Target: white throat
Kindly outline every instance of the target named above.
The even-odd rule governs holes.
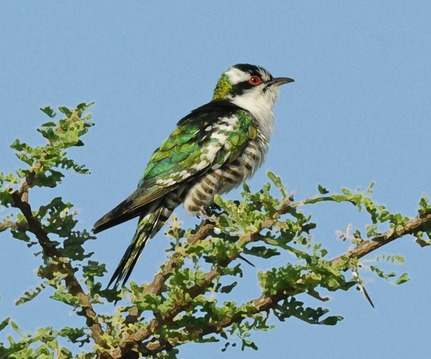
[[[278,94],[278,88],[268,88],[266,92],[262,93],[262,91],[257,89],[254,91],[248,91],[238,96],[233,97],[230,101],[238,106],[243,108],[251,113],[255,117],[264,136],[269,140],[272,132],[273,124],[273,107]]]

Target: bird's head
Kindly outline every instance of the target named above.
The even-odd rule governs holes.
[[[262,67],[248,64],[236,64],[222,74],[215,88],[213,96],[213,100],[229,100],[245,108],[252,106],[257,103],[261,103],[271,108],[275,102],[278,92],[279,86],[294,81],[293,79],[286,77],[274,77],[266,70]]]

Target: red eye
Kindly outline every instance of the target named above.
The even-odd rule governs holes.
[[[262,79],[258,76],[251,76],[248,82],[250,82],[248,83],[254,86],[256,86],[262,83]]]

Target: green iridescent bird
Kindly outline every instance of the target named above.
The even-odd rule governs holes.
[[[95,223],[93,232],[97,233],[136,217],[140,217],[135,234],[112,277],[109,285],[115,282],[114,288],[127,281],[147,241],[157,233],[178,205],[183,203],[188,213],[205,216],[207,207],[212,204],[215,195],[231,190],[253,174],[263,161],[272,131],[273,119],[272,109],[277,97],[279,86],[294,81],[286,77],[275,78],[262,67],[246,64],[239,64],[230,68],[222,74],[215,88],[212,101],[196,109],[179,121],[176,128],[171,134],[152,155],[136,190],[127,198]]]

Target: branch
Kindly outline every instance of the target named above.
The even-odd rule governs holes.
[[[97,315],[91,303],[91,298],[87,295],[74,274],[75,270],[67,259],[61,256],[54,242],[50,240],[40,221],[34,216],[30,205],[28,202],[28,191],[32,186],[31,179],[27,177],[19,189],[12,193],[13,202],[13,206],[19,209],[24,216],[27,222],[29,231],[35,235],[42,250],[44,257],[56,259],[56,268],[65,276],[64,280],[69,293],[78,298],[82,311],[78,313],[86,318],[86,323],[90,330],[93,338],[96,344],[107,349],[107,345],[103,337],[104,333],[98,320]],[[110,358],[109,354],[104,354],[103,358]]]
[[[167,261],[161,266],[161,270],[156,274],[151,283],[144,286],[144,290],[145,294],[159,295],[163,289],[165,284],[176,268],[180,267],[184,259],[184,255],[178,251],[175,251]],[[278,210],[274,215],[274,220],[280,216],[287,213],[293,209],[308,204],[316,203],[322,201],[327,201],[332,200],[327,196],[323,196],[319,195],[308,198],[301,201],[293,202],[290,198],[286,198],[282,201]],[[204,221],[198,228],[195,233],[192,233],[187,240],[187,245],[193,245],[207,238],[211,234],[215,227],[213,223],[206,221]],[[129,314],[126,321],[129,323],[138,321],[140,316],[142,313],[134,307],[129,310]],[[270,228],[274,222],[272,219],[264,223],[261,229],[266,228]]]
[[[119,347],[124,356],[131,351],[136,345],[150,338],[162,326],[164,322],[170,321],[188,306],[186,302],[181,305],[175,306],[162,318],[154,318],[149,324],[133,333],[126,335],[121,341]],[[298,207],[321,200],[327,200],[325,196],[317,196],[301,201],[293,202],[289,197],[282,201],[279,208],[274,214],[272,219],[267,219],[256,231],[242,235],[239,240],[244,247],[248,243],[259,239],[259,232],[265,228],[271,228],[280,216],[289,212]],[[161,271],[157,273],[152,282],[144,287],[145,293],[156,295],[160,294],[166,282],[173,273],[175,269],[181,266],[184,260],[184,255],[185,247],[180,250],[176,249],[171,256],[161,267]],[[201,282],[199,286],[196,286],[189,291],[191,300],[205,291],[215,278],[219,276],[221,268],[215,264],[211,271],[206,273],[205,280]],[[192,234],[188,237],[186,246],[190,246],[207,238],[215,228],[215,224],[208,222],[203,222],[198,228],[196,232]],[[129,311],[126,321],[129,323],[137,322],[141,316],[142,312],[133,307]],[[230,256],[223,265],[225,267],[234,260],[238,258],[240,254]],[[160,350],[156,348],[156,352],[169,348],[170,344],[159,342]],[[148,353],[152,353],[152,349],[144,348],[145,351],[149,349]],[[154,342],[150,342],[147,346],[152,346]]]
[[[183,260],[183,255],[176,250],[169,259],[161,266],[161,270],[156,274],[151,283],[145,286],[144,293],[156,295],[160,294],[166,281],[171,275],[175,269],[179,267]],[[189,236],[187,240],[187,245],[193,245],[207,238],[211,234],[215,227],[213,223],[205,221],[198,227],[197,231]],[[289,199],[285,199],[282,203],[278,211],[276,212],[275,217],[279,216],[286,213],[294,207],[298,207],[307,202],[293,202]],[[269,228],[275,221],[266,221],[261,228]],[[133,319],[130,315],[128,319]]]
[[[173,273],[175,269],[181,266],[184,258],[183,254],[176,250],[167,261],[161,266],[161,270],[155,275],[151,283],[145,285],[143,290],[145,294],[158,295],[162,292],[166,282]],[[203,222],[194,233],[190,235],[187,241],[187,245],[192,245],[206,238],[211,234],[214,228],[214,224],[206,222]],[[126,319],[126,322],[131,323],[138,321],[142,313],[135,307],[129,308],[129,314]]]
[[[146,286],[145,291],[146,293],[155,295],[160,294],[165,282],[169,278],[172,273],[180,264],[182,255],[178,252],[174,252],[174,254],[163,264],[159,273],[157,273],[152,282]],[[192,245],[204,239],[211,234],[214,228],[214,224],[206,222],[204,222],[198,229],[196,232],[190,235],[187,241],[187,245]]]
[[[234,323],[238,323],[252,315],[268,311],[277,307],[280,301],[284,301],[293,296],[304,292],[299,289],[283,289],[271,295],[263,294],[243,306],[244,310],[237,312],[233,317],[226,317],[217,322],[207,323],[202,327],[187,328],[183,340],[175,339],[170,342],[152,338],[147,343],[142,343],[151,337],[164,323],[171,321],[183,310],[187,308],[187,303],[173,307],[164,318],[155,318],[145,327],[123,338],[120,345],[121,351],[124,355],[137,345],[148,354],[153,355],[160,352],[185,343],[212,333],[220,333]],[[431,226],[431,213],[409,220],[406,224],[389,230],[368,240],[364,240],[355,248],[329,261],[332,266],[345,270],[349,268],[349,260],[361,258],[383,246],[406,235],[415,233]],[[167,262],[148,288],[158,289],[153,294],[159,293],[162,287],[160,286],[169,276],[169,270],[173,270],[179,260],[177,256],[173,256]],[[207,273],[204,281],[197,287],[191,288],[189,294],[193,298],[205,291],[218,274],[218,269],[216,265],[211,271]],[[198,230],[188,241],[192,242],[204,239],[209,235],[215,226],[211,224],[204,224]],[[274,220],[267,220],[258,231],[241,236],[240,240],[245,244],[259,239],[259,232],[264,228],[272,227]],[[285,203],[281,206],[278,214],[286,213],[291,208],[308,203],[303,201],[289,204]],[[309,280],[315,282],[316,287],[319,283],[317,279],[310,277]],[[228,263],[239,256],[234,255],[228,259]]]
[[[334,258],[331,262],[332,264],[337,265],[344,261],[345,258],[361,258],[381,247],[389,243],[406,235],[412,234],[423,230],[431,225],[431,213],[423,216],[417,217],[410,220],[403,226],[398,226],[397,228],[393,228],[382,234],[376,236],[369,240],[364,240],[355,248],[338,257]]]

